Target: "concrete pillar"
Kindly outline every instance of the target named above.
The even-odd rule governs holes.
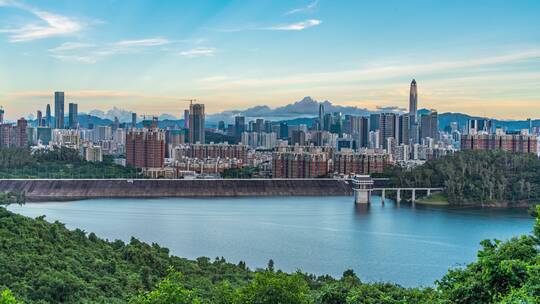
[[[354,192],[354,199],[356,204],[369,204],[370,202],[371,191],[366,189],[355,189]]]
[[[381,199],[381,201],[384,205],[385,197],[385,189],[382,190]]]
[[[427,195],[428,197],[431,196],[431,189],[427,189]]]
[[[401,189],[397,189],[396,199],[396,203],[397,203],[399,204],[401,200]]]
[[[415,193],[416,189],[412,189],[412,202],[414,203],[416,199],[416,191]]]

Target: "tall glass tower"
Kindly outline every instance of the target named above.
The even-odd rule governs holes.
[[[418,96],[417,89],[417,85],[415,79],[413,79],[410,86],[409,106],[409,111],[410,117],[415,117],[411,120],[416,121],[417,111]]]
[[[409,126],[410,126],[409,130],[410,144],[419,143],[419,135],[418,137],[419,130],[418,126],[417,117],[418,111],[417,113],[418,98],[417,85],[415,79],[413,79],[410,86],[409,107]]]
[[[54,93],[55,101],[55,107],[54,111],[55,117],[55,128],[60,129],[64,128],[64,92],[56,92]]]

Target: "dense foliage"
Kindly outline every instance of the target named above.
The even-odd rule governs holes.
[[[251,178],[257,173],[260,171],[259,168],[255,167],[245,167],[243,168],[233,168],[225,169],[221,176],[226,179],[239,178],[243,179],[247,179]]]
[[[431,288],[405,288],[389,283],[362,283],[352,270],[347,270],[339,280],[326,276],[317,277],[299,272],[290,274],[275,270],[273,262],[269,261],[267,269],[250,271],[242,261],[237,265],[229,264],[222,258],[217,258],[213,261],[203,257],[193,261],[171,256],[168,250],[155,244],[149,245],[132,238],[128,245],[120,241],[109,242],[80,230],[69,231],[60,222],[48,223],[41,217],[33,219],[14,214],[0,207],[0,303],[18,303],[14,297],[27,303],[130,303],[134,304],[167,303],[268,304],[272,303],[307,304],[443,303],[539,303],[540,295],[540,217],[536,223],[533,234],[517,237],[506,242],[484,240],[477,261],[464,267],[451,270]]]
[[[240,142],[240,138],[219,133],[213,132],[206,130],[205,133],[205,142],[206,144],[213,143],[219,143],[226,142],[230,144],[237,144]]]
[[[39,150],[32,154],[29,149],[5,148],[0,148],[0,178],[136,178],[142,178],[142,176],[135,168],[122,166],[114,164],[111,156],[104,156],[103,162],[88,162],[81,158],[77,150],[63,147],[54,150],[46,151]]]
[[[527,204],[534,204],[540,201],[540,160],[536,155],[528,154],[521,154],[499,151],[462,151],[452,155],[429,161],[422,165],[411,170],[404,169],[396,166],[387,168],[385,173],[395,185],[407,187],[419,186],[424,187],[446,187],[445,193],[450,204],[463,205],[477,204],[486,205],[502,204],[506,205]]]

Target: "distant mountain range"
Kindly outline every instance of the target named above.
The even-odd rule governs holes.
[[[319,102],[310,97],[304,97],[302,100],[283,106],[275,108],[271,108],[265,105],[252,107],[244,110],[230,110],[213,114],[208,114],[206,123],[207,127],[215,127],[219,121],[224,121],[227,123],[233,123],[235,116],[241,115],[246,117],[246,121],[258,118],[268,119],[274,121],[285,121],[290,125],[295,125],[304,124],[311,126],[318,115],[319,108],[319,104],[323,103],[325,112],[328,113],[340,112],[344,115],[348,114],[353,115],[369,115],[375,113],[388,112],[403,113],[407,109],[396,107],[381,107],[374,111],[358,107],[336,105],[327,100]],[[100,110],[92,110],[87,114],[82,112],[79,116],[79,122],[81,126],[87,127],[89,123],[96,125],[109,125],[113,123],[115,117],[118,117],[120,122],[131,122],[131,111],[120,109],[115,107],[105,112]],[[442,130],[450,127],[451,122],[457,122],[460,128],[464,127],[469,119],[481,119],[482,117],[473,116],[461,113],[439,113],[439,125]],[[529,127],[526,120],[493,120],[496,127],[500,127],[510,130],[517,130]],[[163,114],[159,116],[159,127],[183,126],[183,119],[179,119],[169,114]],[[540,120],[533,120],[533,126],[540,126]],[[419,109],[420,113],[430,111],[426,109]],[[139,121],[138,126],[143,125]],[[137,118],[141,121],[142,117]]]

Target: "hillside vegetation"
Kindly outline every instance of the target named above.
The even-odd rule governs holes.
[[[429,161],[422,165],[410,170],[395,166],[386,169],[385,175],[391,178],[393,184],[397,186],[412,187],[416,186],[425,187],[446,187],[445,193],[450,204],[457,205],[503,205],[514,206],[520,204],[532,205],[540,201],[540,160],[536,155],[511,153],[500,151],[461,151],[452,155]]]
[[[0,148],[0,178],[136,178],[141,178],[142,176],[134,167],[126,167],[114,164],[111,156],[104,156],[103,162],[88,162],[81,158],[77,150],[63,147],[48,151],[38,151],[32,154],[29,149],[9,148]]]
[[[346,270],[340,280],[328,276],[317,277],[300,272],[289,274],[276,270],[273,262],[269,261],[267,268],[253,271],[242,262],[236,265],[227,262],[222,258],[211,259],[202,257],[194,261],[172,256],[167,249],[155,244],[150,245],[133,238],[127,244],[121,241],[108,241],[78,229],[71,231],[59,222],[49,223],[42,216],[34,219],[15,214],[0,207],[0,303],[98,303],[131,303],[136,304],[157,303],[229,303],[233,304],[278,303],[291,304],[300,303],[327,304],[383,303],[539,303],[540,295],[540,217],[536,222],[533,234],[516,237],[504,242],[484,240],[477,261],[462,268],[451,269],[444,277],[435,283],[435,288],[406,288],[390,283],[362,283],[352,270]],[[25,196],[9,193],[0,198],[3,203],[21,203]]]

